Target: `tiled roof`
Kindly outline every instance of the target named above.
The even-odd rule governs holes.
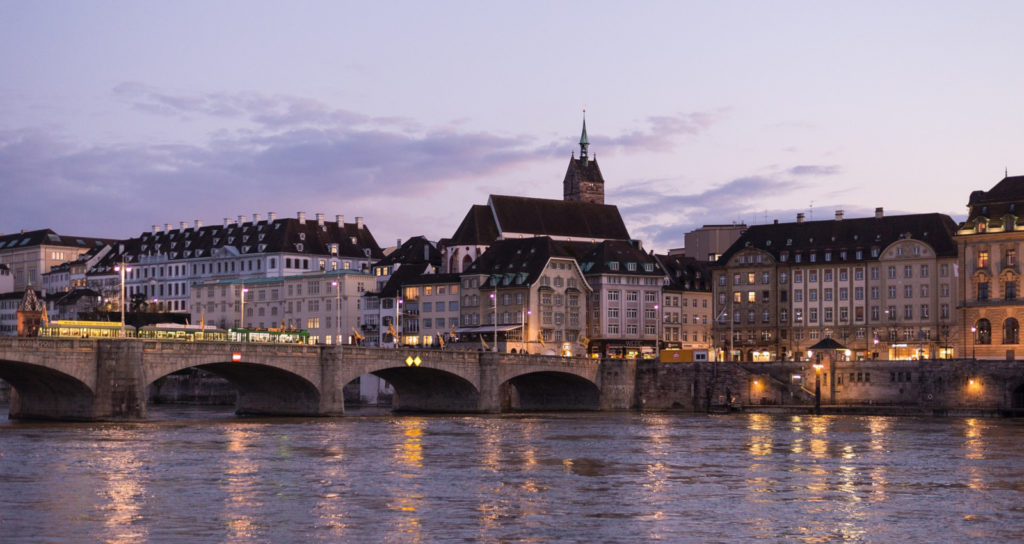
[[[113,240],[93,237],[69,236],[57,234],[51,228],[27,232],[0,236],[0,251],[4,250],[43,245],[53,245],[86,249],[101,247],[105,244],[113,243]]]
[[[664,272],[655,258],[642,250],[637,242],[627,241],[605,241],[592,246],[588,252],[578,259],[581,268],[585,275],[610,273],[655,276],[664,276]]]
[[[675,291],[711,291],[711,285],[710,262],[681,255],[656,255],[657,258],[668,275],[670,283],[664,288]]]
[[[863,260],[876,260],[871,255],[870,249],[874,247],[881,249],[907,236],[927,243],[933,247],[938,256],[955,256],[957,251],[953,236],[956,225],[950,217],[944,214],[931,213],[894,216],[771,224],[750,226],[729,248],[717,262],[715,266],[724,266],[733,255],[744,248],[753,247],[769,252],[779,262],[780,252],[847,251],[847,261],[854,261],[856,249],[863,250]]]
[[[417,236],[407,240],[398,248],[376,263],[376,266],[386,266],[397,263],[405,264],[420,263],[429,263],[439,268],[441,262],[441,252],[428,240],[422,236]]]
[[[406,264],[398,268],[389,278],[378,294],[382,298],[394,298],[399,294],[402,287],[422,275],[427,269],[428,265],[425,263],[414,263],[412,264]]]
[[[473,205],[460,224],[452,238],[444,241],[446,246],[465,245],[488,245],[498,238],[498,231],[491,209],[485,205]]]
[[[959,228],[974,228],[979,217],[983,217],[989,220],[989,227],[1002,227],[1003,220],[1009,215],[1018,226],[1024,224],[1024,184],[1024,176],[1016,176],[1012,177],[1006,177],[988,191],[975,191],[971,193],[968,204],[969,212],[967,219]]]
[[[422,285],[443,284],[460,283],[460,274],[442,274],[424,273],[413,279],[406,281],[403,285]]]
[[[543,271],[550,258],[555,257],[573,258],[563,248],[548,237],[533,237],[529,238],[502,240],[494,243],[475,261],[469,266],[465,274],[502,275],[502,286],[528,286],[534,283]]]
[[[490,195],[490,204],[502,233],[520,233],[541,236],[564,237],[595,240],[629,240],[629,234],[616,206],[584,202],[497,195]]]
[[[596,158],[589,158],[585,164],[582,158],[573,158],[570,161],[566,174],[566,178],[572,177],[581,182],[604,183],[603,175],[601,173]]]
[[[111,266],[122,259],[120,251],[122,243],[129,262],[137,262],[140,255],[166,254],[170,261],[198,258],[207,258],[214,254],[226,251],[235,255],[253,255],[265,253],[288,253],[321,256],[331,255],[331,244],[337,244],[339,257],[367,258],[366,249],[371,259],[383,259],[383,253],[367,227],[351,223],[340,226],[335,222],[325,222],[321,224],[314,220],[301,221],[295,217],[238,224],[208,226],[143,233],[140,237],[120,241],[98,266]]]

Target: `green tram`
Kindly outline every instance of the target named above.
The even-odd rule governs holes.
[[[235,342],[276,343],[303,344],[308,344],[312,343],[309,332],[305,330],[258,329],[242,329],[234,328],[229,330],[228,335],[229,340]]]

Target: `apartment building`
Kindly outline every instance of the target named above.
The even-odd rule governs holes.
[[[956,237],[960,258],[961,331],[963,340],[959,346],[964,356],[988,359],[1013,359],[1024,353],[1024,348],[1021,344],[1020,323],[1024,316],[1024,301],[1021,297],[1021,272],[1020,257],[1024,252],[1024,217],[1020,216],[1024,208],[1024,176],[1007,176],[987,191],[973,191],[969,198],[967,219],[957,227]]]

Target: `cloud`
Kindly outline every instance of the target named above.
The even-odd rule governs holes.
[[[645,127],[619,136],[606,137],[596,136],[591,139],[595,146],[599,145],[601,149],[610,149],[619,152],[653,151],[662,152],[670,151],[675,147],[677,139],[682,136],[695,136],[705,132],[728,115],[729,109],[721,109],[711,112],[700,112],[662,116],[651,116],[644,120]]]
[[[543,142],[520,135],[505,135],[466,129],[461,124],[426,128],[413,121],[395,117],[372,117],[300,97],[216,93],[194,94],[169,92],[138,83],[124,83],[112,91],[130,110],[200,125],[208,130],[204,138],[182,142],[147,142],[75,144],[57,137],[58,132],[29,128],[0,133],[0,177],[8,190],[0,204],[0,231],[49,227],[66,234],[117,237],[135,236],[152,224],[215,218],[264,211],[306,210],[365,215],[380,214],[377,230],[409,235],[409,230],[448,237],[470,204],[485,202],[488,190],[518,194],[508,183],[528,183],[530,170],[563,161],[564,142]],[[715,122],[715,113],[649,117],[643,129],[608,139],[618,150],[662,149],[678,136],[699,134]],[[660,206],[656,200],[666,198],[691,214],[703,206],[720,206],[729,201],[728,191],[757,187],[757,179],[738,180],[701,196],[661,195],[636,189],[627,193],[636,214]],[[553,169],[559,180],[564,163]]]
[[[841,168],[836,165],[799,165],[786,170],[789,174],[797,176],[831,176],[841,174]]]

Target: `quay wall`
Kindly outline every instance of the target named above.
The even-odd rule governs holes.
[[[637,409],[701,411],[726,408],[771,411],[787,407],[799,410],[814,407],[816,384],[820,389],[820,402],[823,412],[855,413],[859,410],[890,413],[951,414],[958,413],[1024,415],[1024,361],[958,360],[884,361],[833,361],[825,359],[817,372],[810,362],[776,362],[758,363],[736,362],[664,363],[650,361],[637,363]]]

